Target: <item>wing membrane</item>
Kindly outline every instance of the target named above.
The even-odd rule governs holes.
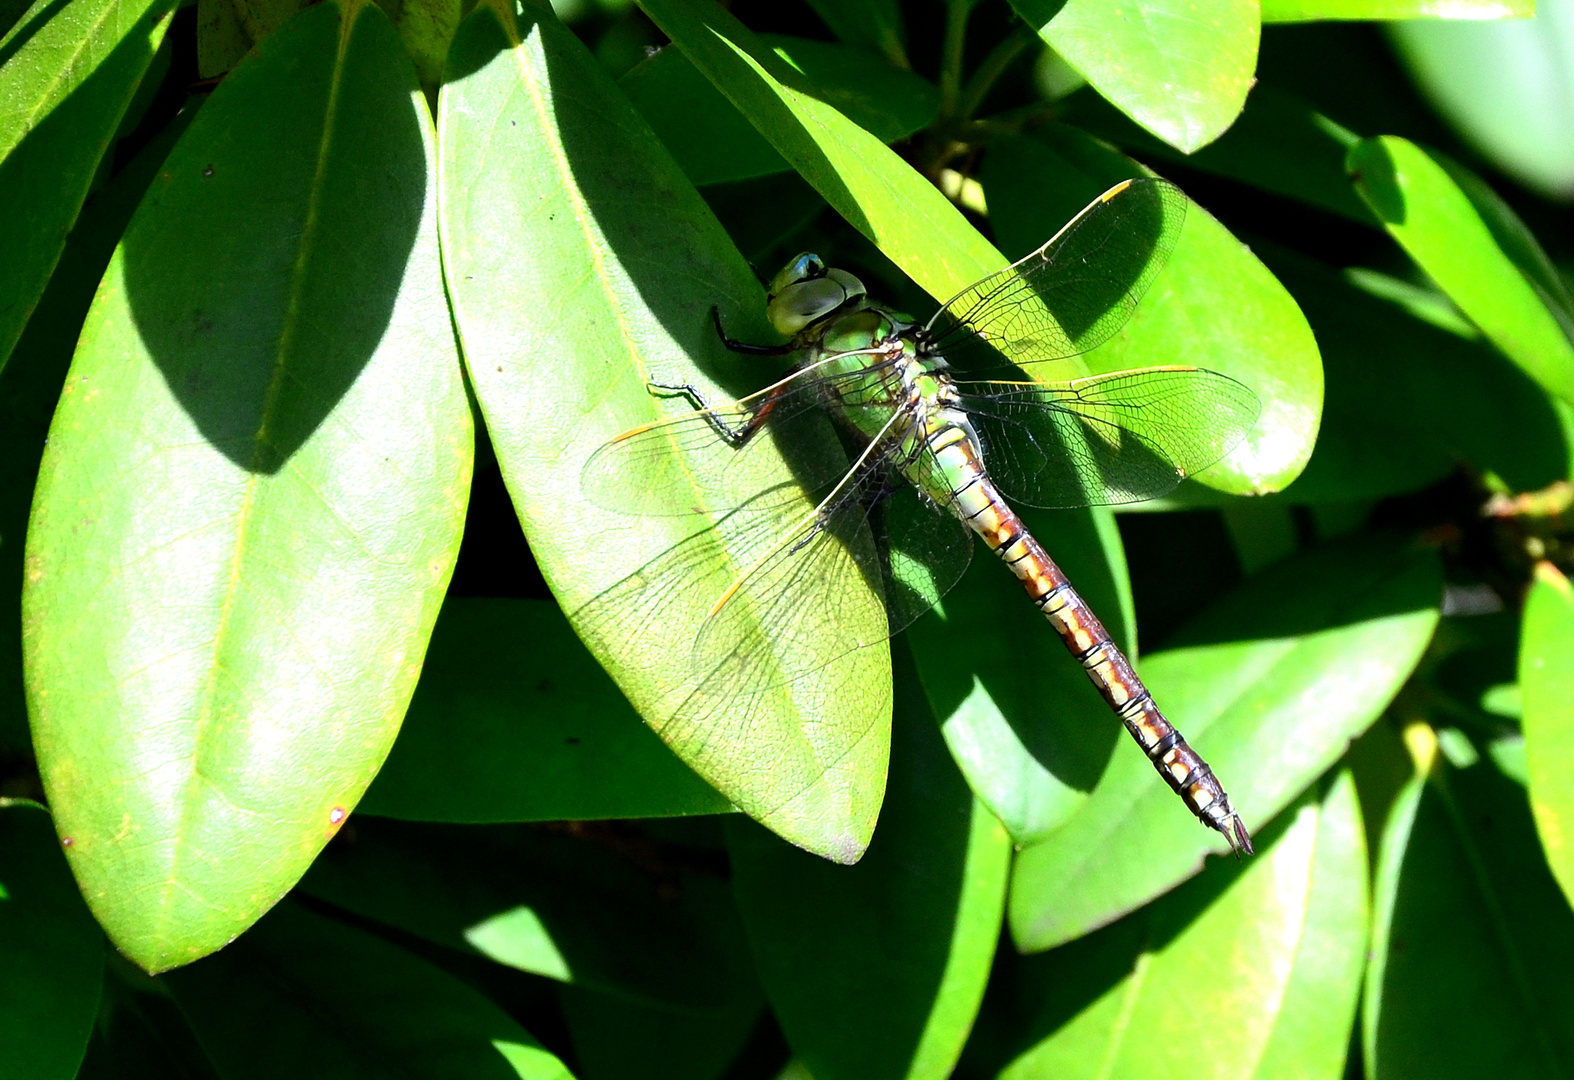
[[[1186,477],[1221,459],[1245,438],[1260,412],[1260,402],[1248,387],[1219,373],[1197,368],[1150,368],[1083,379],[1057,385],[1029,383],[962,383],[963,403],[984,445],[986,468],[1007,498],[1029,505],[1062,508],[1139,502],[1165,495]]]
[[[980,367],[999,367],[1003,360],[1019,366],[1058,360],[1089,351],[1111,338],[1130,318],[1140,300],[1169,257],[1184,224],[1188,200],[1178,187],[1160,178],[1138,178],[1115,186],[1099,197],[1037,251],[960,292],[935,315],[928,327],[938,353]]]

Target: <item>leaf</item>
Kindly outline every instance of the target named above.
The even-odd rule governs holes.
[[[1417,662],[1436,625],[1441,587],[1435,554],[1407,548],[1391,538],[1364,534],[1318,548],[1263,571],[1198,616],[1140,665],[1140,674],[1160,706],[1222,780],[1249,829],[1256,830],[1291,802],[1382,710]],[[1137,748],[1123,743],[1094,791],[1069,821],[1047,839],[1018,853],[1008,915],[1014,939],[1024,952],[1051,948],[1118,917],[1198,872],[1206,853],[1224,844],[1214,832],[1203,831]]]
[[[1574,192],[1574,140],[1556,118],[1574,99],[1574,84],[1566,68],[1567,32],[1562,4],[1542,3],[1540,14],[1532,0],[1476,0],[1464,8],[1472,16],[1504,20],[1486,24],[1427,19],[1398,24],[1387,29],[1392,45],[1421,91],[1449,125],[1495,167],[1541,195],[1563,202]]]
[[[0,671],[0,747],[31,754],[21,663],[21,596],[24,573],[23,547],[33,491],[51,419],[83,323],[99,281],[136,206],[174,142],[197,110],[187,109],[116,175],[115,179],[87,203],[61,255],[60,261],[9,362],[0,372],[0,611],[0,654],[11,658]]]
[[[293,902],[284,903],[229,949],[164,978],[201,1042],[227,1080],[272,1080],[282,1076],[440,1078],[462,1076],[476,1080],[573,1080],[567,1068],[495,1004],[470,987],[416,956],[364,932],[309,912]]]
[[[1478,20],[1519,18],[1534,15],[1535,0],[1262,0],[1262,22],[1295,22],[1315,20]]]
[[[1094,92],[1077,93],[1066,100],[1062,116],[1075,126],[1141,155],[1181,164],[1301,201],[1364,224],[1376,225],[1375,219],[1350,186],[1344,168],[1345,152],[1360,138],[1295,96],[1266,83],[1255,86],[1240,117],[1218,140],[1192,154],[1184,154],[1141,129]]]
[[[168,0],[36,0],[25,16],[0,39],[0,205],[7,208],[0,220],[0,366],[4,365],[47,283],[97,170],[166,32],[175,6]]]
[[[682,854],[630,829],[578,827],[579,837],[497,826],[461,829],[358,819],[354,841],[331,846],[302,881],[301,891],[357,914],[451,948],[552,979],[656,1005],[691,1010],[716,1010],[753,989],[753,979],[731,959],[742,950],[741,928],[724,888],[717,903],[709,882],[683,872]],[[666,877],[660,894],[651,881],[651,869]],[[637,865],[627,853],[639,855],[645,865]]]
[[[1523,790],[1496,770],[1487,755],[1453,768],[1438,756],[1436,735],[1419,722],[1406,730],[1406,739],[1418,761],[1418,773],[1391,809],[1379,849],[1373,894],[1374,930],[1364,998],[1362,1037],[1367,1076],[1479,1077],[1487,1073],[1504,1079],[1567,1075],[1574,1060],[1574,1041],[1563,1018],[1574,1014],[1574,915],[1557,887],[1536,844]]]
[[[567,985],[559,989],[564,1018],[573,1040],[578,1069],[587,1080],[622,1080],[637,1077],[641,1080],[720,1080],[744,1048],[762,1013],[763,1001],[758,992],[736,996],[724,1009],[700,1013],[659,1008]]]
[[[1092,1077],[1115,1079],[1160,1076],[1174,1055],[1154,1047],[1186,1047],[1187,1059],[1207,1062],[1207,1075],[1222,1079],[1291,1076],[1341,1076],[1366,948],[1366,853],[1355,789],[1348,772],[1340,772],[1320,799],[1304,797],[1267,836],[1257,856],[1245,864],[1213,866],[1199,879],[1094,935],[1022,962],[1022,982],[1036,1007],[1026,1049],[1000,1074],[1001,1080]],[[1185,1007],[1201,992],[1206,994],[1205,1007]],[[1200,992],[1199,976],[1210,984]]]
[[[43,462],[29,535],[23,625],[29,704],[44,782],[83,894],[118,947],[150,971],[187,962],[232,940],[292,885],[356,802],[390,747],[414,685],[460,537],[472,454],[469,415],[440,284],[427,127],[414,79],[381,12],[322,3],[276,36],[214,94],[165,164],[115,255],[84,327]]]
[[[516,36],[511,13],[486,6],[462,23],[440,101],[441,215],[447,281],[472,381],[516,509],[546,579],[581,636],[637,709],[681,758],[730,801],[794,842],[840,861],[855,861],[869,841],[883,789],[889,726],[888,651],[862,649],[794,684],[711,702],[696,693],[693,643],[712,605],[751,558],[746,523],[722,521],[699,480],[724,466],[733,452],[722,439],[655,462],[630,482],[664,497],[675,516],[638,517],[593,505],[577,482],[590,455],[616,435],[681,409],[683,402],[654,396],[648,384],[691,384],[716,401],[769,384],[769,375],[726,358],[708,313],[717,304],[731,332],[763,340],[763,299],[758,284],[694,190],[596,62],[550,15],[529,8]],[[886,625],[878,597],[856,572],[824,583],[843,597],[849,631],[867,640]],[[761,446],[757,490],[783,485],[802,514],[810,511],[788,463]],[[773,653],[756,659],[767,668],[803,658]],[[841,453],[825,424],[825,446]]]
[[[1205,367],[1233,377],[1254,389],[1264,408],[1252,435],[1228,457],[1201,474],[1201,483],[1236,494],[1274,492],[1295,478],[1312,452],[1322,405],[1322,377],[1317,345],[1295,301],[1251,253],[1201,207],[1191,205],[1177,249],[1122,334],[1083,358],[1090,370],[1103,372],[1170,364]],[[983,176],[996,234],[1008,255],[1026,254],[1056,232],[1062,223],[1111,184],[1141,172],[1140,166],[1064,126],[1036,138],[1000,138],[993,143]]]
[[[809,4],[839,39],[850,44],[865,46],[881,53],[895,66],[905,68],[909,66],[905,55],[903,18],[896,0],[809,0]]]
[[[69,1080],[77,1075],[99,1003],[104,951],[103,938],[69,875],[48,812],[38,805],[15,800],[0,800],[0,1076],[10,1080]]]
[[[978,552],[965,577],[937,608],[907,631],[925,690],[939,719],[948,747],[975,794],[1001,822],[1016,843],[1029,843],[1048,835],[1076,810],[1096,783],[1120,737],[1102,698],[1037,609],[1024,597],[1019,583],[997,561]],[[1113,515],[1107,510],[1047,512],[1016,508],[1035,535],[1042,535],[1054,558],[1124,648],[1133,646],[1130,587]]]
[[[238,65],[250,50],[258,46],[293,17],[310,6],[310,0],[197,0],[198,21],[197,30],[198,74],[205,79],[220,76]]]
[[[1364,140],[1351,150],[1346,164],[1357,190],[1408,254],[1501,350],[1549,392],[1574,405],[1574,347],[1550,304],[1555,303],[1516,264],[1494,236],[1491,227],[1445,167],[1413,143],[1395,136]]]
[[[1057,9],[1052,0],[1013,0],[1013,7],[1050,47],[1107,99],[1143,127],[1184,153],[1193,152],[1222,135],[1242,110],[1256,65],[1260,25],[1256,0],[1219,0],[1202,8],[1188,0],[1136,0],[1116,6],[1095,0],[1068,0]]]
[[[1574,904],[1574,796],[1566,777],[1566,764],[1574,750],[1574,593],[1567,579],[1548,563],[1540,563],[1526,604],[1519,657],[1519,679],[1523,701],[1523,725],[1531,807],[1548,863],[1565,894]]]
[[[1300,503],[1379,498],[1419,489],[1448,475],[1464,460],[1479,472],[1491,471],[1516,490],[1535,490],[1566,474],[1574,459],[1574,428],[1568,408],[1547,395],[1450,308],[1440,312],[1432,302],[1443,298],[1392,278],[1365,271],[1336,271],[1271,243],[1257,243],[1256,251],[1295,296],[1315,332],[1323,355],[1327,394],[1317,444],[1305,470],[1284,495]]]
[[[796,170],[825,197],[828,203],[936,300],[942,303],[970,284],[1006,264],[938,190],[868,132],[856,125],[730,14],[711,2],[691,4],[670,0],[645,0],[642,6],[651,18]]]
[[[697,69],[680,49],[667,48],[655,54],[622,77],[618,83],[694,184],[706,185],[771,174],[791,168],[776,150]],[[762,35],[760,42],[806,77],[825,99],[841,108],[849,119],[887,143],[903,139],[933,122],[939,106],[938,90],[906,69],[884,65],[859,48],[775,35]]]
[[[411,706],[389,757],[361,803],[362,812],[412,820],[466,822],[584,820],[726,813],[732,805],[689,770],[644,724],[576,636],[556,605],[547,601],[450,597],[443,606]]]
[[[792,1048],[818,1080],[949,1077],[977,1012],[998,936],[1011,843],[997,820],[972,796],[951,763],[909,665],[900,670],[890,786],[880,828],[862,863],[848,870],[817,862],[740,819],[729,820],[729,841],[735,888],[763,986]]]

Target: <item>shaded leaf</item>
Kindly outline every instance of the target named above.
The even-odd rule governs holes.
[[[789,170],[789,164],[678,48],[659,51],[623,76],[618,83],[694,184],[709,185]],[[887,143],[900,140],[933,122],[938,108],[938,90],[909,71],[885,65],[858,48],[776,35],[761,35],[760,42],[802,74],[825,100],[841,109],[847,118]]]
[[[742,948],[736,913],[720,882],[702,880],[685,861],[691,853],[665,847],[646,836],[615,827],[599,832],[580,826],[580,838],[502,827],[455,829],[360,819],[353,839],[329,847],[300,884],[304,893],[434,942],[534,974],[648,1003],[692,1010],[717,1009],[752,989],[752,980],[733,958]]]
[[[1013,0],[1013,7],[1071,67],[1080,72],[1099,93],[1149,131],[1184,152],[1193,152],[1223,134],[1241,111],[1253,81],[1259,32],[1259,12],[1256,0],[1223,0],[1201,7],[1188,0],[1137,0],[1116,6],[1094,0],[1068,0],[1060,7],[1049,0]]]
[[[197,36],[198,71],[202,78],[214,78],[227,72],[239,64],[248,52],[274,33],[296,14],[310,6],[310,0],[197,0],[198,15]]]
[[[1433,632],[1441,590],[1436,556],[1380,535],[1362,534],[1306,552],[1260,573],[1184,626],[1161,652],[1149,654],[1138,669],[1156,701],[1220,777],[1250,830],[1274,816],[1344,752],[1346,745],[1376,717],[1414,667]],[[1063,827],[1017,856],[1010,903],[1012,934],[1022,950],[1037,951],[1072,939],[1136,907],[1197,872],[1206,853],[1223,845],[1215,833],[1202,831],[1137,748],[1122,743],[1095,790]]]
[[[1452,766],[1437,753],[1437,737],[1419,722],[1404,735],[1418,761],[1418,774],[1395,801],[1382,837],[1374,881],[1374,931],[1363,1006],[1363,1044],[1366,1074],[1379,1080],[1389,1076],[1478,1077],[1488,1072],[1503,1079],[1568,1075],[1574,1067],[1574,1039],[1564,1018],[1574,1013],[1574,915],[1553,880],[1535,840],[1523,789],[1500,773],[1485,754],[1466,765]],[[1452,733],[1463,748],[1471,746],[1458,732]]]
[[[809,4],[841,41],[871,48],[885,56],[893,65],[908,67],[904,47],[904,31],[902,15],[896,0],[809,0]]]
[[[363,812],[422,821],[485,822],[627,818],[726,813],[732,805],[696,776],[646,726],[576,636],[556,605],[548,601],[451,597],[444,603],[408,714],[388,758],[360,805]]]
[[[1523,699],[1523,725],[1531,807],[1550,868],[1570,902],[1574,904],[1574,793],[1567,780],[1567,763],[1574,752],[1574,592],[1567,579],[1548,563],[1541,563],[1526,603],[1519,659],[1519,678]]]
[[[53,271],[97,170],[167,30],[175,5],[169,0],[38,0],[0,41],[0,207],[8,208],[0,220],[0,367],[7,359]]]
[[[0,799],[0,1077],[10,1080],[69,1080],[77,1075],[99,1002],[104,952],[104,939],[71,879],[48,813],[37,804]]]
[[[1156,1076],[1174,1056],[1153,1047],[1186,1047],[1189,1059],[1207,1062],[1208,1075],[1220,1078],[1341,1077],[1366,947],[1366,852],[1354,785],[1348,772],[1340,772],[1320,799],[1305,797],[1265,836],[1257,856],[1243,865],[1216,864],[1198,879],[1115,925],[1022,964],[1024,990],[1037,1007],[1027,1035],[1031,1045],[1000,1074],[1002,1079]],[[1201,991],[1206,994],[1206,1007],[1186,1007]]]
[[[83,893],[118,947],[151,971],[186,962],[230,941],[291,886],[358,799],[394,740],[460,540],[472,449],[469,416],[440,281],[430,178],[430,135],[413,76],[382,13],[324,3],[276,36],[209,101],[170,157],[117,250],[84,328],[43,462],[29,535],[24,634],[30,713],[46,788]]]
[[[763,1000],[757,993],[737,995],[725,1008],[707,1012],[681,1011],[659,1008],[565,985],[560,991],[564,1017],[573,1038],[579,1072],[585,1080],[714,1080],[725,1075],[750,1035],[763,1009]]]
[[[1464,460],[1480,471],[1490,470],[1516,490],[1535,490],[1564,475],[1574,460],[1574,429],[1569,408],[1548,397],[1540,387],[1481,338],[1473,326],[1427,303],[1440,298],[1392,278],[1367,272],[1337,272],[1276,244],[1258,243],[1256,250],[1296,297],[1318,337],[1326,380],[1325,408],[1317,443],[1306,469],[1284,494],[1300,502],[1378,498],[1423,487],[1446,476]]]
[[[880,827],[865,859],[855,868],[833,867],[796,851],[749,823],[733,818],[728,824],[734,883],[763,985],[792,1047],[818,1080],[949,1077],[978,1009],[998,936],[1011,843],[997,820],[971,795],[949,758],[909,665],[902,663],[899,672],[890,787]]]
[[[451,73],[467,73],[445,85],[440,102],[443,243],[450,295],[475,390],[513,501],[545,577],[579,632],[636,708],[684,761],[731,801],[792,841],[841,861],[855,861],[869,840],[883,788],[889,733],[888,652],[865,648],[788,686],[707,699],[693,669],[694,642],[709,611],[761,542],[743,522],[724,517],[702,480],[725,468],[733,451],[720,439],[650,458],[643,473],[622,478],[672,509],[671,516],[639,517],[594,505],[577,483],[587,458],[616,435],[682,409],[682,399],[654,397],[648,384],[691,384],[712,399],[726,400],[718,375],[738,394],[768,384],[770,375],[725,358],[708,313],[717,304],[732,333],[765,339],[759,286],[705,205],[597,62],[550,15],[529,7],[516,34],[512,13],[484,5],[463,23],[450,60]],[[824,584],[843,600],[850,633],[883,632],[884,612],[867,582],[852,572]],[[753,490],[779,489],[782,507],[812,508],[772,444],[751,453]],[[754,659],[765,669],[806,658],[773,651]],[[826,423],[819,429],[826,448],[841,453]]]
[[[1444,166],[1415,144],[1393,135],[1364,140],[1352,148],[1346,164],[1357,190],[1408,254],[1501,350],[1549,392],[1574,405],[1574,347],[1558,318],[1557,302],[1524,273],[1494,235],[1492,228]]]
[[[229,949],[164,978],[204,1047],[227,1080],[271,1080],[283,1076],[437,1079],[459,1076],[481,1080],[572,1080],[568,1069],[495,1004],[465,984],[405,950],[286,901]]]

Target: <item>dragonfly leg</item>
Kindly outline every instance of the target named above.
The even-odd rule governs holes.
[[[787,355],[797,351],[797,346],[790,342],[786,344],[768,346],[749,343],[729,338],[723,327],[717,306],[712,306],[711,312],[714,325],[718,336],[724,346],[730,351],[749,355],[766,356],[778,356]]]
[[[745,422],[735,427],[729,424],[720,412],[712,408],[698,389],[691,384],[662,384],[651,382],[646,385],[653,392],[682,396],[698,412],[723,440],[735,449],[743,446],[758,432],[779,400],[782,392],[780,388],[767,396],[748,414]]]

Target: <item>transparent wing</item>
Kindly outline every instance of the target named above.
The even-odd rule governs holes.
[[[896,473],[892,460],[873,455],[836,487],[814,515],[799,522],[726,589],[695,641],[694,670],[706,695],[752,692],[829,664],[853,650],[875,644],[906,627],[949,590],[965,570],[971,555],[971,538],[959,521],[926,501]],[[852,608],[861,601],[839,585],[856,574],[883,596],[887,616],[884,626],[861,625]]]
[[[982,443],[987,471],[1007,498],[1028,505],[1062,508],[1139,502],[1165,495],[1186,477],[1221,459],[1243,440],[1257,419],[1261,406],[1253,391],[1231,378],[1202,368],[1139,369],[1060,384],[961,382],[962,402]]]
[[[685,516],[699,511],[724,512],[745,507],[755,511],[795,498],[800,491],[819,492],[829,488],[847,471],[848,461],[823,408],[826,393],[840,387],[841,397],[852,402],[865,388],[846,389],[846,384],[858,384],[887,365],[873,365],[864,371],[827,376],[821,373],[822,364],[795,372],[774,386],[745,398],[678,415],[625,432],[596,450],[581,469],[581,491],[590,502],[606,509],[639,516]],[[734,446],[726,432],[741,432],[763,411],[760,429],[744,442]],[[773,459],[779,455],[787,461],[796,483],[783,485]]]
[[[1002,359],[1020,367],[1060,359],[1088,351],[1111,338],[1130,318],[1140,300],[1169,257],[1184,224],[1188,199],[1176,185],[1158,178],[1139,178],[1114,186],[1086,208],[1040,249],[960,292],[931,319],[928,328],[939,354],[981,368],[1001,366]]]

